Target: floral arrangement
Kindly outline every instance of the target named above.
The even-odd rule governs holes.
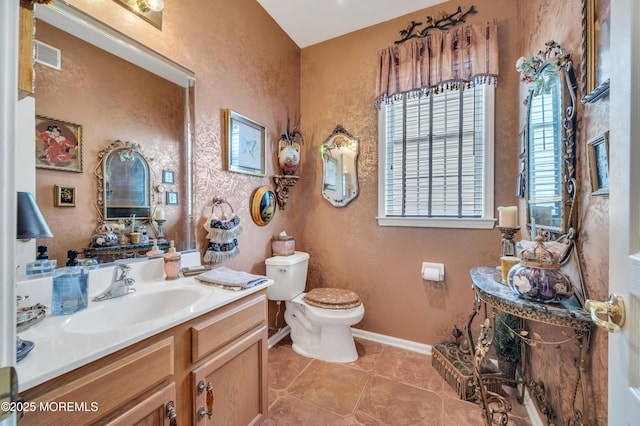
[[[520,74],[520,81],[529,85],[529,89],[535,97],[541,93],[548,94],[551,86],[549,83],[556,74],[556,68],[553,66],[547,66],[543,67],[544,62],[545,62],[541,52],[537,56],[532,53],[530,53],[529,59],[522,57],[519,58],[516,63],[516,69]]]
[[[136,143],[132,143],[130,147],[128,149],[124,149],[120,152],[119,157],[120,155],[120,161],[124,162],[125,161],[130,161],[134,160],[134,153],[140,151],[140,144]]]

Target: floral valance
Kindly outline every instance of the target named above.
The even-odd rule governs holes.
[[[445,32],[435,32],[423,38],[413,38],[403,43],[388,47],[380,52],[375,104],[378,109],[382,102],[389,102],[399,95],[409,92],[445,89],[452,86],[457,87],[460,82],[478,81],[496,84],[498,75],[498,49],[497,26],[495,19],[482,24],[462,25]]]

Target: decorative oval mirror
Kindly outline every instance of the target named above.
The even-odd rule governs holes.
[[[524,63],[519,62],[518,70],[528,65],[529,70],[524,78],[528,79],[530,92],[528,100],[526,164],[527,176],[527,187],[526,196],[528,208],[527,215],[532,238],[541,230],[547,239],[555,239],[573,232],[573,205],[576,192],[575,169],[575,82],[570,55],[562,50],[558,44],[552,41],[546,44],[546,50]]]
[[[321,149],[323,165],[323,172],[322,193],[323,197],[335,207],[343,207],[357,197],[359,191],[357,173],[357,159],[359,152],[359,141],[351,135],[339,124],[329,137],[322,145]]]
[[[135,143],[125,142],[117,140],[99,153],[99,162],[95,170],[98,181],[98,193],[97,202],[98,210],[102,215],[101,223],[111,220],[128,219],[134,214],[136,218],[149,219],[152,209],[152,180],[150,168],[150,160],[142,152],[141,146]]]

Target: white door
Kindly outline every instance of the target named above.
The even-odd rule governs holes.
[[[640,27],[637,22],[640,15],[640,2],[636,0],[613,0],[611,4],[611,39],[612,65],[610,99],[610,233],[609,292],[621,296],[625,302],[627,317],[621,332],[609,334],[608,371],[608,424],[612,426],[625,425],[640,425],[640,355],[638,351],[640,340],[640,154]]]

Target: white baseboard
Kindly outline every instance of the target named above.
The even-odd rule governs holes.
[[[543,422],[536,407],[534,402],[531,398],[528,389],[525,389],[525,392],[523,404],[525,407],[530,421],[532,426],[543,426],[547,423],[543,423]]]
[[[287,325],[286,326],[278,330],[278,332],[276,333],[268,339],[268,346],[269,350],[271,348],[290,333],[290,327],[291,326]]]
[[[387,345],[396,347],[427,355],[431,355],[432,351],[432,347],[429,345],[384,335],[363,330],[355,328],[351,328],[353,336]]]

